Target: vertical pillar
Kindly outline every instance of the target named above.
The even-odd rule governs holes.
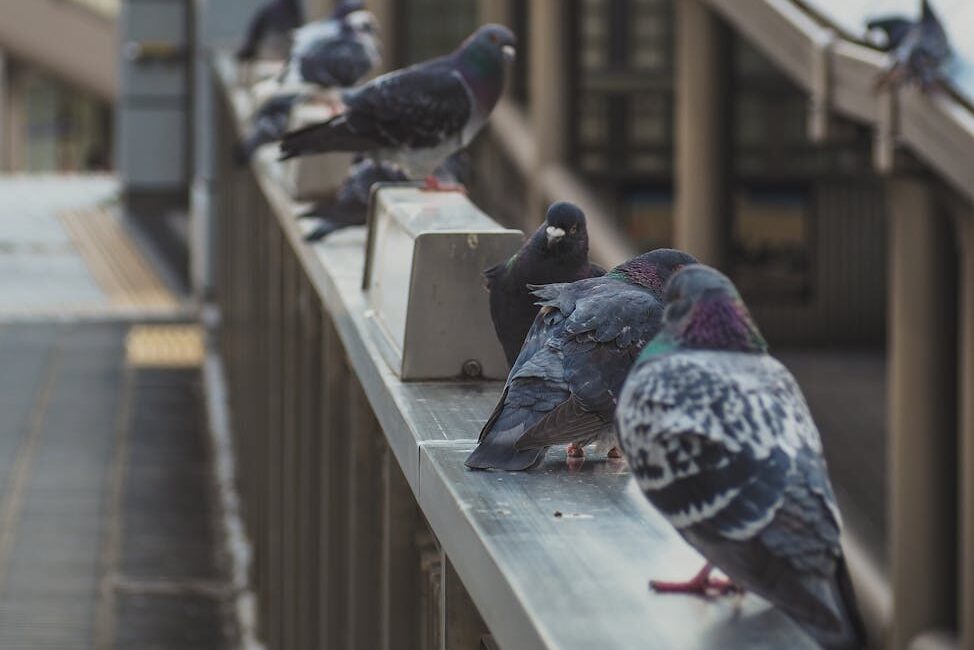
[[[404,30],[405,26],[399,19],[400,12],[396,10],[401,0],[366,0],[367,7],[376,17],[379,27],[379,33],[382,43],[382,71],[387,71],[399,68],[401,63],[399,50],[400,38],[400,30]]]
[[[496,0],[477,0],[478,24],[491,23],[498,23],[511,27],[509,20],[509,2],[499,2]],[[518,38],[523,39],[528,37],[528,35],[517,34]]]
[[[482,638],[488,634],[487,628],[449,559],[445,554],[441,556],[442,583],[440,591],[441,605],[440,622],[442,626],[440,636],[442,650],[479,650]]]
[[[0,171],[5,172],[23,171],[26,153],[27,115],[24,71],[18,66],[4,53],[0,53]]]
[[[962,648],[974,648],[974,209],[969,208],[958,216],[959,233],[962,241],[959,290],[960,360],[960,414],[959,465],[958,469],[960,501],[959,505],[960,533],[960,542],[958,546],[960,567],[959,604],[959,629]]]
[[[534,224],[544,212],[545,198],[538,182],[545,168],[562,161],[566,155],[565,145],[567,138],[567,75],[575,73],[565,64],[567,12],[571,10],[571,3],[560,0],[531,0],[530,5],[530,33],[521,38],[530,38],[528,83],[530,87],[530,117],[537,144],[537,168],[530,178],[528,213]]]
[[[890,242],[889,359],[888,370],[890,456],[889,477],[891,560],[894,608],[890,633],[890,649],[905,650],[913,638],[927,630],[947,626],[953,620],[955,565],[954,559],[956,486],[953,480],[956,464],[954,399],[956,386],[953,300],[955,283],[952,243],[945,219],[938,212],[931,187],[921,179],[895,178],[889,181]]]
[[[382,567],[382,608],[381,612],[382,650],[419,650],[421,646],[421,599],[416,596],[422,592],[421,552],[417,538],[423,525],[412,491],[390,448],[385,446],[382,459],[383,486]]]
[[[348,642],[345,647],[351,650],[381,647],[381,631],[377,623],[377,615],[381,616],[381,608],[382,502],[382,476],[376,469],[376,461],[382,457],[385,442],[381,429],[372,412],[366,396],[359,383],[353,379],[350,387],[351,393],[349,423],[346,442],[349,471],[346,513],[347,557],[345,569],[345,589],[348,605]]]
[[[674,237],[676,247],[692,253],[705,263],[717,266],[723,266],[727,247],[726,234],[729,230],[728,187],[729,126],[726,122],[728,85],[728,36],[725,28],[702,0],[677,0],[676,5],[675,84],[675,109],[676,135]]]

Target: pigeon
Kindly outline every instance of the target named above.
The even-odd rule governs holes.
[[[473,469],[527,470],[541,463],[549,446],[570,442],[569,457],[581,456],[584,445],[598,441],[598,451],[611,450],[613,444],[612,419],[616,398],[629,369],[642,347],[657,334],[661,320],[663,286],[671,273],[697,260],[678,250],[660,249],[640,255],[618,266],[603,276],[533,288],[542,308],[536,318],[511,371],[500,400],[481,432],[478,446],[464,462]]]
[[[237,59],[241,61],[253,61],[262,47],[277,51],[275,58],[283,58],[286,53],[286,45],[289,41],[290,33],[304,22],[304,16],[301,0],[271,0],[257,9],[249,24],[245,40],[236,53]]]
[[[307,211],[299,215],[300,219],[317,219],[321,221],[305,237],[306,241],[317,241],[336,231],[347,227],[365,224],[372,186],[380,182],[407,182],[411,180],[402,169],[388,162],[377,162],[370,158],[359,157],[350,168],[348,174],[334,197],[317,202]],[[466,183],[470,175],[470,164],[469,157],[463,150],[449,157],[434,173],[437,178],[446,183]]]
[[[278,77],[278,82],[289,88],[299,84],[314,84],[320,89],[342,89],[352,87],[380,64],[379,46],[375,36],[377,25],[374,15],[364,10],[361,2],[344,2],[335,9],[327,19],[307,24],[293,33],[293,43],[287,63]]]
[[[506,27],[489,24],[479,28],[453,53],[381,76],[342,95],[347,110],[327,121],[288,133],[281,142],[281,159],[329,151],[368,152],[374,159],[390,161],[401,167],[413,178],[426,177],[431,190],[439,184],[429,175],[449,155],[467,146],[487,121],[503,90],[506,60],[513,56],[515,37]]]
[[[408,181],[409,179],[401,169],[391,163],[377,162],[369,158],[361,158],[352,165],[333,199],[318,202],[308,211],[300,215],[300,218],[314,218],[320,220],[316,227],[305,236],[306,241],[317,241],[338,230],[351,226],[366,224],[367,210],[372,186],[379,182],[389,182]]]
[[[605,275],[605,269],[588,261],[589,244],[584,213],[576,205],[566,202],[555,202],[548,208],[544,222],[511,258],[484,271],[485,283],[490,295],[490,310],[496,333],[509,363],[512,367],[540,308],[528,286],[570,282]]]
[[[251,125],[248,134],[237,146],[235,157],[238,163],[243,164],[250,160],[256,150],[262,146],[279,140],[287,130],[293,107],[304,99],[300,93],[286,93],[272,96],[262,103],[254,113],[251,119]]]
[[[929,0],[922,0],[920,18],[914,21],[904,17],[894,16],[877,19],[866,24],[869,29],[878,29],[886,33],[887,41],[887,49],[891,52],[892,60],[890,67],[879,76],[876,85],[877,89],[895,88],[909,82],[917,82],[923,91],[929,91],[935,88],[940,80],[946,65],[953,54],[942,24],[934,12]]]
[[[822,453],[822,443],[802,393],[791,373],[768,353],[766,343],[731,281],[710,266],[694,265],[674,274],[667,285],[662,330],[644,349],[621,390],[615,420],[619,441],[639,487],[659,512],[708,560],[702,571],[686,583],[652,582],[655,591],[712,595],[742,589],[756,593],[786,613],[825,648],[832,650],[859,648],[865,645],[865,633],[840,543],[841,521]],[[730,581],[709,577],[714,566],[730,577]]]

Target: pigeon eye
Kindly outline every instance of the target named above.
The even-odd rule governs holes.
[[[571,226],[569,230],[569,234],[575,234],[577,231],[577,226],[573,225],[574,226]]]
[[[495,34],[491,33],[490,35],[489,33],[489,40],[494,44],[498,43],[498,36]]]

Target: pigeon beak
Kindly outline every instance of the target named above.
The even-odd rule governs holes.
[[[547,239],[548,245],[549,247],[561,240],[564,237],[565,233],[563,229],[552,226],[548,226],[546,229]]]
[[[516,57],[516,51],[513,45],[505,45],[502,47],[502,51],[505,61],[509,62],[513,61]]]

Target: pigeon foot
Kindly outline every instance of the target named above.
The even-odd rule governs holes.
[[[650,588],[658,593],[685,594],[701,596],[706,598],[730,595],[741,591],[739,587],[731,581],[712,577],[709,575],[715,567],[708,562],[695,576],[688,581],[682,582],[650,581]]]
[[[607,458],[618,459],[623,457],[618,447],[612,447],[607,453]]]
[[[449,183],[440,181],[437,177],[432,175],[426,177],[421,191],[440,192],[458,192],[463,194],[467,193],[466,187],[462,184],[458,183]]]
[[[584,452],[584,448],[575,444],[576,443],[570,443],[567,448],[567,456],[570,458],[583,458],[585,454]]]

